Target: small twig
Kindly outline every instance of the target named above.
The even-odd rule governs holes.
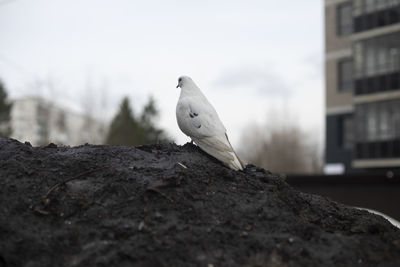
[[[51,213],[49,212],[44,210],[36,209],[34,211],[42,215],[47,215]]]
[[[87,209],[89,207],[94,204],[98,205],[104,208],[105,207],[101,202],[94,200],[89,202],[88,202],[83,205],[82,208],[83,209]]]
[[[152,187],[146,189],[149,191],[152,191],[158,193],[162,196],[169,200],[172,204],[174,201],[173,199],[159,190],[155,188],[150,188]]]
[[[182,167],[182,168],[186,169],[189,167],[187,167],[183,164],[179,162],[176,163]]]
[[[130,195],[128,191],[125,186],[121,184],[121,188],[122,186],[124,193],[125,191],[126,196],[129,196]]]
[[[101,170],[106,168],[109,166],[105,166],[98,168],[89,170],[79,174],[62,182],[58,183],[49,189],[49,190],[44,197],[44,200],[46,200],[51,193],[59,187],[59,186],[64,185],[69,182],[73,180],[75,180],[93,172]]]

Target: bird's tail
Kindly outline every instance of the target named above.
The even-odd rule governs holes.
[[[246,165],[239,157],[234,150],[232,146],[226,133],[225,132],[226,139],[228,142],[230,147],[233,152],[235,157],[234,161],[235,165],[236,166],[238,170],[242,170],[244,169]]]
[[[233,149],[228,139],[224,140],[220,140],[215,137],[205,137],[207,138],[195,139],[193,140],[202,150],[214,157],[223,163],[230,168],[236,170],[243,170],[244,164],[239,158]]]

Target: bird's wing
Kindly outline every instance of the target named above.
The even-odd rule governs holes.
[[[205,137],[224,135],[226,130],[219,118],[215,110],[209,103],[205,103],[201,102],[192,101],[188,104],[187,115],[194,130],[193,136],[198,138]]]
[[[212,106],[202,105],[196,104],[200,102],[196,102],[189,105],[189,116],[193,125],[197,131],[197,135],[192,136],[192,138],[195,142],[201,148],[208,153],[223,162],[230,167],[237,170],[242,169],[244,165],[235,152],[230,142],[226,133],[226,130],[219,118],[216,112]],[[203,107],[202,110],[198,108]]]
[[[242,170],[244,166],[234,151],[226,134],[226,130],[219,118],[215,110],[208,102],[196,101],[198,99],[182,99],[177,106],[178,125],[184,133],[191,137],[194,142],[204,151],[218,159],[231,168],[237,170]]]

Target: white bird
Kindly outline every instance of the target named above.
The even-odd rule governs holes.
[[[227,166],[235,170],[243,170],[244,164],[239,158],[232,147],[227,136],[226,129],[222,123],[216,111],[190,77],[183,76],[178,79],[177,89],[180,86],[181,92],[176,108],[176,114],[178,125],[182,132],[188,136],[204,151],[219,160]]]

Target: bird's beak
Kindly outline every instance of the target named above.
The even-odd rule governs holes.
[[[179,87],[179,83],[176,87],[177,89]]]

